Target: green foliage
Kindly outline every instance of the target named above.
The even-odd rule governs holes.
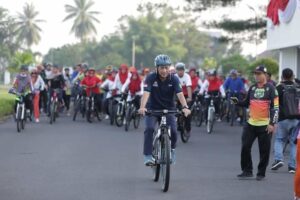
[[[8,94],[7,90],[0,89],[0,120],[3,117],[13,113],[14,105],[15,99],[14,101],[14,96],[9,94]]]
[[[81,63],[82,61],[82,57],[83,47],[81,44],[77,44],[75,45],[64,45],[63,47],[57,48],[51,48],[48,53],[44,58],[44,62],[49,62],[63,66],[64,65],[68,66],[72,66],[75,64]]]
[[[266,26],[267,22],[265,16],[265,12],[266,8],[262,7],[255,9],[249,6],[248,7],[253,13],[248,19],[242,20],[236,20],[230,19],[225,16],[224,15],[225,19],[209,21],[203,24],[205,26],[208,28],[216,28],[222,30],[227,33],[224,37],[226,41],[239,41],[241,40],[251,42],[260,42],[266,38]],[[212,13],[215,9],[228,6],[232,6],[232,10],[237,3],[243,0],[186,0],[189,4],[192,10],[201,14],[201,12],[209,9]],[[234,8],[239,9],[237,6]]]
[[[1,71],[1,66],[4,67],[8,64],[12,56],[20,46],[19,42],[17,39],[16,34],[17,36],[16,29],[16,25],[14,20],[9,14],[7,10],[1,7],[0,8],[0,69]]]
[[[88,36],[92,33],[98,33],[94,24],[95,22],[99,23],[99,20],[95,17],[100,13],[96,11],[90,11],[90,9],[94,4],[95,3],[91,0],[74,0],[75,6],[69,5],[65,5],[65,9],[68,14],[65,18],[64,21],[71,20],[69,19],[74,19],[73,25],[71,29],[72,34],[74,32],[76,37],[81,39],[82,42],[85,42]]]
[[[218,7],[222,6],[222,7],[231,5],[235,5],[238,2],[242,0],[185,0],[192,5],[193,9],[193,10],[197,11],[201,11],[206,10],[213,7]]]
[[[39,12],[35,10],[35,8],[33,4],[26,3],[24,7],[23,8],[23,13],[18,13],[18,18],[16,24],[18,28],[17,30],[19,39],[25,42],[29,49],[33,44],[38,44],[41,39],[40,33],[42,30],[38,25],[38,23],[43,22],[44,22],[44,20],[38,19],[36,19],[39,14]]]
[[[223,73],[226,74],[232,69],[235,69],[243,73],[244,75],[247,71],[248,73],[249,62],[246,58],[241,55],[236,54],[225,58],[221,60],[222,61],[218,64],[222,65],[223,69]]]
[[[250,75],[250,74],[252,75],[252,73],[256,67],[260,65],[264,65],[267,69],[267,71],[271,73],[274,80],[278,79],[279,66],[277,62],[275,60],[268,58],[265,58],[257,60],[250,64],[249,68],[248,69],[248,74]],[[253,82],[254,82],[254,77],[252,76],[250,76],[249,75],[249,79]]]
[[[204,60],[203,64],[203,68],[204,70],[213,69],[217,68],[217,62],[215,58],[211,57],[206,57]]]
[[[278,76],[279,69],[279,65],[278,64],[275,60],[268,58],[262,58],[264,59],[260,59],[255,61],[249,66],[248,71],[249,73],[253,72],[256,67],[260,65],[264,65],[267,69],[267,71],[271,73],[272,75],[277,76]]]
[[[21,65],[29,65],[35,63],[35,59],[33,54],[29,51],[25,51],[27,52],[16,52],[14,56],[12,57],[9,69],[11,72],[15,72],[18,71]]]

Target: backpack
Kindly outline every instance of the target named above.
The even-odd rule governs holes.
[[[299,118],[300,116],[300,86],[296,84],[290,85],[288,85],[282,84],[283,88],[283,95],[282,102],[283,108],[281,108],[281,110],[283,114],[284,117],[289,118]]]

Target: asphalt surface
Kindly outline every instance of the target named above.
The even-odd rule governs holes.
[[[132,127],[129,132],[124,132],[124,127],[120,128],[110,126],[108,121],[90,124],[81,119],[76,122],[71,121],[71,117],[60,117],[55,125],[50,125],[44,117],[39,124],[32,123],[27,125],[25,131],[17,134],[15,123],[10,119],[0,125],[0,200],[130,200],[151,200],[155,199],[166,200],[254,200],[285,200],[292,199],[293,193],[293,175],[288,174],[286,166],[275,173],[268,170],[266,180],[259,182],[255,180],[240,181],[235,177],[240,171],[239,163],[240,151],[240,141],[242,128],[238,126],[232,128],[224,123],[217,123],[212,135],[206,135],[204,127],[198,128],[193,127],[192,136],[188,144],[184,144],[178,139],[177,158],[176,165],[172,166],[170,190],[166,193],[161,192],[161,182],[155,183],[151,180],[152,171],[143,165],[142,145],[143,141],[143,128],[134,131]],[[253,149],[254,167],[258,161],[258,146],[256,142]]]

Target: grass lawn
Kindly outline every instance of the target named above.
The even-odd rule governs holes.
[[[1,118],[10,114],[13,112],[14,103],[15,101],[15,96],[11,94],[8,94],[8,89],[9,87],[4,86],[0,86],[0,118]]]

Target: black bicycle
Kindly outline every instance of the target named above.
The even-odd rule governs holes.
[[[154,159],[154,165],[152,166],[153,172],[153,179],[156,183],[158,181],[160,176],[161,176],[162,180],[162,188],[163,192],[167,192],[169,188],[170,181],[171,167],[171,132],[170,128],[167,124],[167,115],[170,114],[179,114],[179,111],[175,110],[148,110],[145,115],[150,115],[155,116],[160,118],[160,124],[158,128],[153,134],[154,134],[153,147],[152,155]]]
[[[197,95],[196,97],[195,95],[195,100],[191,108],[191,111],[192,119],[195,123],[196,126],[200,127],[202,124],[204,120],[204,113],[205,109],[203,105],[202,107],[201,99],[200,99],[201,97]]]
[[[82,117],[83,118],[84,118],[86,113],[85,100],[86,100],[83,94],[83,90],[82,88],[78,86],[76,89],[76,95],[74,101],[74,106],[73,121],[76,121],[78,113],[81,113]]]
[[[183,143],[187,143],[190,137],[190,135],[186,129],[186,116],[185,118],[184,114],[178,114],[177,117],[177,129],[180,133],[181,139]]]
[[[134,95],[129,102],[128,100],[127,102],[125,114],[125,131],[128,131],[130,126],[131,121],[133,121],[133,125],[136,130],[139,126],[140,122],[140,116],[137,112],[137,109],[134,103],[136,98]]]
[[[95,98],[96,94],[92,93],[90,95],[86,97],[86,102],[85,100],[86,106],[86,118],[89,123],[92,123],[95,117],[99,120],[97,121],[99,121],[103,120],[101,119],[101,115],[100,111],[97,107],[95,102]]]
[[[208,94],[204,97],[207,99],[209,99],[209,105],[207,105],[207,112],[206,110],[207,114],[206,125],[207,133],[210,134],[212,133],[214,124],[216,120],[216,113],[215,102],[218,98],[219,100],[219,95],[210,95]]]
[[[16,101],[17,105],[16,108],[15,119],[17,127],[17,131],[20,132],[25,129],[25,125],[28,117],[30,119],[29,113],[31,112],[28,110],[26,110],[25,103],[25,98],[26,94],[16,93],[18,92],[13,92],[11,93],[16,95]]]
[[[60,95],[61,90],[59,89],[53,89],[52,94],[50,100],[50,112],[49,114],[50,124],[54,124],[52,123],[56,122],[56,118],[58,117],[58,112],[60,104],[58,97],[59,93]]]
[[[114,110],[115,111],[114,113],[115,121],[117,126],[120,127],[123,125],[124,121],[126,106],[126,95],[122,94],[122,95],[116,97],[113,99],[117,102],[113,104],[115,105]]]

